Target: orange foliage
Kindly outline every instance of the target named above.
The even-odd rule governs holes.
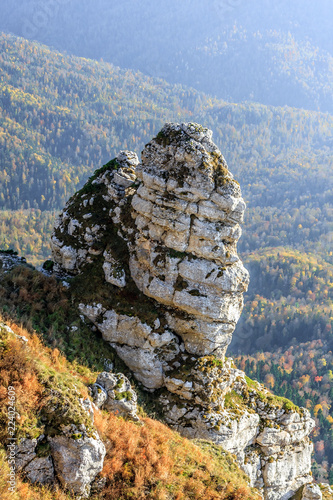
[[[315,442],[315,448],[316,452],[320,455],[323,455],[325,451],[325,444],[323,440],[322,440]]]
[[[106,494],[105,498],[137,499],[166,500],[171,497],[179,500],[194,499],[217,500],[222,498],[233,500],[249,499],[254,498],[250,488],[244,485],[236,486],[239,481],[227,481],[221,472],[214,470],[216,466],[209,455],[189,441],[185,440],[161,423],[147,418],[143,419],[142,425],[127,421],[110,414],[106,415],[96,411],[95,416],[95,424],[106,445],[107,453],[102,474],[107,477]]]
[[[35,411],[38,406],[42,396],[43,389],[38,380],[33,360],[27,356],[27,347],[19,340],[15,338],[10,338],[3,349],[0,349],[0,414],[1,418],[6,415],[8,403],[8,397],[7,390],[9,386],[15,387],[15,406],[17,411],[20,416],[20,424],[24,424],[24,418],[23,414],[28,414]],[[4,439],[3,433],[6,432],[6,426],[1,426],[0,441]]]
[[[323,409],[321,404],[317,404],[317,406],[316,404],[313,410],[315,416],[316,418],[320,409],[322,411]]]
[[[275,383],[275,379],[273,375],[270,373],[268,373],[265,377],[265,384],[267,384],[270,388],[274,388]]]

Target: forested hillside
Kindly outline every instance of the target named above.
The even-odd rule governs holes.
[[[5,35],[0,38],[1,54],[0,108],[1,146],[1,208],[8,210],[34,209],[49,210],[60,209],[75,190],[79,188],[92,172],[111,158],[121,149],[127,148],[140,152],[143,146],[165,121],[197,120],[212,128],[215,140],[223,152],[231,169],[242,184],[243,192],[249,204],[247,225],[241,248],[248,251],[280,244],[323,253],[326,260],[330,259],[330,248],[332,183],[330,174],[332,170],[332,115],[285,108],[273,108],[255,104],[229,104],[180,86],[174,86],[102,63],[62,55],[39,45]],[[40,246],[34,250],[40,254]]]
[[[310,410],[316,421],[316,427],[311,435],[315,445],[314,450],[315,461],[312,468],[315,478],[333,483],[333,388],[332,384],[333,378],[332,368],[333,364],[333,353],[328,343],[324,338],[305,343],[296,342],[286,350],[280,348],[272,352],[268,351],[254,354],[250,356],[240,356],[234,360],[249,376],[262,381],[270,389],[281,396],[289,398],[297,404]]]
[[[240,246],[241,254],[252,276],[244,313],[236,331],[233,352],[244,353],[251,347],[255,349],[285,349],[295,343],[302,343],[305,357],[312,350],[310,342],[322,342],[326,349],[332,349],[332,293],[333,259],[332,246],[333,224],[332,220],[333,188],[332,176],[333,118],[330,114],[284,107],[271,107],[258,104],[230,104],[186,87],[177,86],[105,63],[60,54],[43,46],[3,34],[0,39],[0,177],[1,186],[0,249],[13,248],[36,265],[50,257],[49,240],[55,214],[94,171],[113,158],[120,149],[131,149],[139,154],[144,144],[153,137],[165,121],[196,121],[213,129],[213,138],[223,153],[231,170],[241,185],[248,207]],[[308,395],[313,410],[328,391],[319,383],[315,392]],[[328,450],[317,455],[318,463],[333,459]],[[325,422],[325,432],[332,432],[332,425],[324,413]],[[261,367],[256,376],[265,379]],[[322,441],[324,435],[318,431],[318,440]],[[332,362],[329,357],[326,361],[329,370]]]
[[[108,65],[82,59],[67,57],[43,47],[10,37],[3,36],[0,40],[1,87],[0,91],[1,113],[1,146],[2,154],[1,181],[4,186],[1,197],[2,206],[9,209],[32,208],[49,209],[54,207],[60,208],[95,168],[106,161],[122,148],[140,149],[146,140],[153,134],[163,121],[190,114],[182,101],[187,99],[187,91],[153,81],[140,74],[118,69]]]
[[[238,345],[242,352],[253,352],[261,349],[266,350],[294,345],[306,340],[320,339],[327,342],[329,350],[333,350],[333,337],[332,333],[333,321],[333,267],[317,255],[303,253],[283,247],[277,247],[254,252],[246,255],[244,260],[250,272],[251,280],[251,285],[245,297],[245,308],[236,330],[234,350]]]
[[[72,54],[110,62],[119,66],[141,71],[146,74],[163,78],[170,83],[181,83],[230,101],[250,100],[272,105],[286,105],[314,110],[333,112],[333,49],[331,33],[332,3],[328,0],[319,0],[314,3],[309,0],[281,0],[275,3],[270,0],[208,0],[202,3],[198,0],[171,1],[156,0],[112,2],[105,0],[48,0],[42,3],[35,0],[27,0],[18,5],[9,0],[0,0],[1,12],[0,29],[41,42]]]

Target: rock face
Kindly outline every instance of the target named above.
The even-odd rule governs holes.
[[[26,263],[26,259],[15,254],[17,253],[10,250],[8,251],[0,251],[0,270],[5,273],[9,271],[14,267],[18,265],[24,264]]]
[[[238,256],[236,246],[241,233],[240,225],[245,208],[238,182],[234,180],[221,153],[213,142],[211,131],[195,123],[184,124],[166,124],[161,131],[143,150],[141,164],[134,153],[124,151],[98,171],[68,203],[58,219],[52,238],[53,257],[57,273],[75,276],[72,287],[78,301],[80,313],[95,325],[147,390],[159,390],[159,400],[167,422],[187,437],[209,439],[237,455],[240,464],[267,500],[286,500],[304,485],[312,482],[309,472],[312,446],[307,437],[314,425],[307,410],[297,408],[289,401],[273,396],[263,386],[248,379],[224,357],[243,306],[243,292],[247,289],[249,277]],[[112,405],[106,385],[116,381],[104,380],[99,384],[108,393],[100,396],[102,405]]]
[[[16,469],[21,472],[33,483],[47,484],[53,482],[55,478],[53,462],[51,457],[48,453],[47,456],[38,456],[38,439],[22,439],[17,447],[16,454]]]
[[[133,217],[137,228],[129,263],[131,275],[139,289],[146,295],[173,309],[167,317],[168,325],[182,338],[187,352],[202,355],[214,353],[223,358],[243,306],[242,293],[247,289],[248,275],[237,255],[236,244],[241,234],[240,224],[245,207],[238,184],[233,180],[223,157],[211,139],[211,132],[195,124],[166,125],[155,139],[148,144],[142,154],[142,164],[135,169],[141,184],[132,199]]]
[[[301,500],[319,500],[322,498],[322,494],[320,489],[318,485],[314,484],[311,484],[307,485],[303,488]]]

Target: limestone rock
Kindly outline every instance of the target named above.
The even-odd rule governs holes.
[[[105,274],[105,280],[110,283],[121,288],[126,286],[126,275],[124,269],[120,267],[118,262],[112,257],[112,255],[105,251],[103,255],[105,259],[103,266],[103,270]]]
[[[219,356],[223,357],[243,306],[242,293],[247,289],[248,273],[237,258],[236,245],[241,233],[239,225],[245,208],[238,185],[228,170],[225,160],[211,139],[211,131],[195,124],[166,124],[157,137],[146,146],[142,154],[142,164],[137,167],[137,176],[142,181],[132,201],[133,215],[137,229],[129,263],[131,275],[139,289],[146,295],[173,309],[168,319],[171,328],[182,337],[189,352],[196,354],[208,354],[216,351]],[[190,315],[191,329],[186,328],[182,313]],[[213,329],[208,326],[213,322],[217,325]]]
[[[55,227],[52,238],[53,257],[56,271],[80,276],[83,293],[78,299],[80,313],[96,327],[147,390],[152,391],[157,389],[165,420],[187,437],[208,439],[234,453],[253,485],[263,493],[265,500],[286,500],[311,480],[309,473],[312,446],[308,438],[314,424],[308,412],[273,396],[261,384],[248,384],[244,373],[234,367],[231,360],[225,360],[225,354],[243,307],[243,293],[247,290],[249,276],[237,254],[237,243],[240,237],[245,205],[238,182],[234,180],[220,151],[212,141],[212,131],[195,123],[167,124],[143,149],[140,163],[134,153],[124,151],[94,174],[88,183],[68,202]],[[136,402],[134,396],[120,401],[116,397],[117,375],[101,373],[93,389],[96,406],[115,410],[115,400],[120,411],[131,414]],[[97,276],[99,290],[95,287],[91,276]],[[124,393],[131,387],[123,379]]]
[[[47,484],[52,484],[55,478],[54,474],[54,470],[53,463],[51,456],[45,457],[38,457],[31,461],[24,469],[24,474],[32,483]]]
[[[326,499],[330,499],[333,498],[333,486],[327,483],[319,483],[319,485],[318,485],[321,491],[322,495],[322,497]]]
[[[102,408],[121,416],[127,416],[134,420],[139,420],[137,413],[137,394],[132,388],[128,379],[122,373],[114,374],[103,372],[98,375],[96,382],[92,387],[92,391],[94,402],[98,408]]]
[[[311,454],[313,450],[312,444],[307,439],[302,442],[292,446],[283,447],[275,454],[271,455],[263,468],[262,472],[266,491],[266,495],[269,500],[280,500],[283,494],[285,498],[291,498],[302,484],[312,481],[312,477],[309,473],[311,466]]]
[[[231,362],[214,366],[214,359],[207,357],[200,360],[186,376],[185,380],[173,378],[167,385],[168,390],[173,393],[169,396],[162,395],[161,400],[167,422],[189,438],[209,439],[237,456],[238,461],[243,469],[250,476],[251,484],[263,492],[265,500],[276,500],[287,499],[294,495],[303,484],[311,482],[310,470],[313,446],[307,437],[315,425],[307,409],[293,410],[283,406],[283,401],[273,396],[262,386],[258,384],[250,389],[242,372],[233,368]],[[198,383],[201,377],[203,386]],[[188,386],[187,377],[192,385]]]
[[[104,458],[106,452],[105,447],[97,434],[90,436],[86,435],[84,427],[79,429],[74,426],[70,426],[66,429],[64,429],[64,433],[53,437],[49,437],[55,469],[58,478],[63,486],[78,495],[85,497],[89,497],[90,485],[97,475],[102,470]]]
[[[79,403],[80,403],[82,407],[89,416],[93,424],[94,420],[94,409],[93,405],[90,400],[91,399],[85,398],[87,399],[79,398]]]
[[[179,352],[178,340],[176,336],[166,329],[161,333],[156,332],[153,327],[141,322],[138,318],[116,313],[114,310],[104,310],[100,304],[94,304],[90,305],[80,304],[79,308],[81,313],[88,317],[102,333],[104,339],[110,343],[115,349],[120,358],[126,363],[133,372],[137,379],[143,383],[149,389],[155,389],[163,386],[164,375],[164,371],[168,366],[168,362],[176,357]]]
[[[117,157],[117,160],[119,164],[119,168],[117,170],[114,175],[114,183],[115,183],[126,188],[130,187],[136,179],[135,169],[139,162],[138,158],[136,154],[130,151],[121,151]]]
[[[15,465],[18,470],[23,470],[27,464],[37,457],[36,450],[37,443],[37,439],[31,439],[23,438],[17,446],[15,457]]]
[[[8,272],[13,268],[18,265],[21,265],[26,263],[26,259],[17,255],[15,255],[15,252],[9,251],[0,251],[0,268],[1,272],[7,273]]]
[[[15,462],[16,470],[22,472],[26,478],[30,480],[33,483],[37,483],[44,484],[53,483],[54,479],[54,470],[52,458],[48,453],[47,456],[39,457],[37,454],[37,448],[38,442],[42,440],[44,435],[37,439],[28,439],[24,438],[17,446],[15,458]]]
[[[51,245],[52,257],[55,263],[54,272],[60,275],[65,272],[69,275],[75,275],[80,273],[85,265],[93,263],[95,259],[103,253],[103,242],[104,234],[108,229],[109,224],[113,219],[118,220],[120,208],[126,197],[134,193],[132,185],[136,178],[135,169],[138,162],[137,154],[128,151],[121,151],[116,159],[100,169],[99,175],[90,179],[87,187],[76,194],[67,204],[65,208],[58,216],[51,239]],[[104,253],[105,260],[104,265],[105,278],[109,282],[119,286],[124,286],[124,277],[119,263],[110,250]]]
[[[301,500],[321,500],[322,498],[322,494],[321,490],[319,486],[315,484],[306,484],[303,489]]]
[[[97,475],[102,470],[104,458],[106,452],[105,447],[92,424],[94,416],[92,402],[88,399],[79,398],[74,408],[76,413],[75,418],[79,416],[81,422],[83,416],[87,425],[83,423],[77,424],[73,423],[73,413],[68,417],[71,401],[66,393],[62,395],[56,389],[50,393],[49,404],[44,407],[43,417],[47,422],[44,434],[35,439],[22,439],[16,449],[16,467],[30,482],[45,484],[55,482],[55,475],[63,486],[82,497],[89,496],[90,486]],[[76,391],[72,390],[72,395],[76,395]]]

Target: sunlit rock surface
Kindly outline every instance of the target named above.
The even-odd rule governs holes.
[[[237,242],[241,235],[241,225],[245,208],[238,182],[234,180],[220,151],[212,141],[212,131],[193,123],[173,124],[169,123],[144,147],[140,164],[135,153],[124,151],[98,171],[68,203],[58,219],[52,237],[52,247],[55,272],[64,277],[76,276],[71,286],[79,298],[80,314],[94,324],[148,391],[159,389],[159,400],[166,422],[190,438],[209,439],[235,454],[245,472],[267,500],[287,500],[304,485],[311,483],[310,468],[312,445],[308,438],[314,424],[307,410],[297,408],[289,401],[273,396],[261,385],[248,379],[224,357],[243,306],[243,292],[247,290],[249,276],[237,254]],[[303,492],[310,495],[311,487]]]

